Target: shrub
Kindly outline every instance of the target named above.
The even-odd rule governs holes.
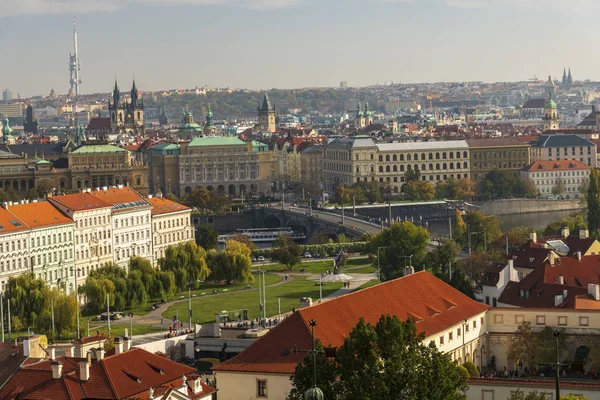
[[[469,361],[468,361],[464,363],[463,366],[468,372],[471,378],[472,377],[480,377],[480,375],[479,371],[477,367],[473,362]]]
[[[467,380],[470,378],[470,374],[468,370],[464,367],[459,365],[457,365],[457,369],[460,375],[466,380]]]

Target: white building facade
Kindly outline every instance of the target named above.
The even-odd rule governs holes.
[[[10,277],[19,275],[29,270],[29,250],[28,246],[29,230],[27,226],[21,221],[15,217],[5,208],[0,208],[0,291],[5,291]],[[6,202],[4,207],[7,207]]]
[[[168,246],[195,240],[194,228],[191,222],[191,209],[188,207],[170,200],[163,197],[155,197],[149,196],[147,200],[152,206],[152,233],[155,262],[165,257],[165,252]]]
[[[591,167],[577,160],[559,160],[555,161],[537,161],[531,165],[521,170],[521,176],[526,179],[530,179],[535,185],[541,196],[549,198],[559,197],[569,199],[579,199],[581,195],[581,190],[588,184]]]

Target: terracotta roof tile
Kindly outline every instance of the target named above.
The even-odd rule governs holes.
[[[21,204],[9,206],[9,211],[14,215],[27,224],[31,228],[45,227],[46,226],[67,224],[75,222],[71,218],[67,217],[49,202],[45,201],[35,203]]]
[[[589,170],[592,168],[587,165],[579,161],[575,160],[558,160],[554,161],[537,161],[532,164],[521,169],[524,171],[534,172],[541,171],[556,171],[579,170]]]
[[[474,301],[428,272],[423,271],[414,274],[342,296],[320,304],[298,310],[276,327],[237,356],[215,367],[214,371],[246,371],[280,373],[290,374],[294,372],[296,365],[303,360],[304,354],[294,355],[288,351],[296,346],[300,348],[311,348],[311,336],[309,326],[311,320],[317,321],[315,333],[324,346],[339,347],[361,317],[371,324],[376,324],[382,314],[396,315],[402,320],[413,318],[417,319],[417,329],[428,336],[453,326],[470,317],[482,313],[488,309],[487,305]]]
[[[101,199],[91,195],[90,193],[85,192],[82,193],[58,196],[54,196],[49,199],[49,202],[64,206],[66,208],[74,212],[102,208],[108,208],[112,206]]]
[[[10,212],[4,208],[0,207],[0,234],[11,232],[24,231],[28,229],[28,227],[25,222],[21,220]],[[9,210],[11,206],[8,206]]]
[[[130,203],[130,207],[126,208],[141,207],[148,206],[144,198],[136,191],[130,187],[110,187],[105,190],[92,190],[90,194],[108,204],[114,206],[120,204]]]
[[[186,210],[191,210],[190,208],[182,204],[175,202],[163,197],[152,197],[145,200],[153,206],[151,213],[153,215],[168,214],[166,213],[178,212]]]

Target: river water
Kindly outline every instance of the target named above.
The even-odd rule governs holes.
[[[572,210],[570,211],[563,211],[531,213],[527,213],[507,215],[498,216],[498,217],[502,224],[502,230],[506,231],[519,226],[525,226],[534,229],[543,229],[550,223],[561,219],[577,212]],[[436,221],[431,223],[430,224],[429,229],[432,236],[443,235],[448,234],[448,221]]]

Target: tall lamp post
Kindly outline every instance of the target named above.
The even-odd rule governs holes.
[[[78,294],[78,285],[77,276],[80,270],[79,268],[75,269],[76,268],[72,267],[69,269],[73,272],[74,280],[74,294],[76,301],[77,310],[76,312],[77,334],[77,338],[81,338],[80,331],[80,306]]]
[[[324,395],[322,390],[317,387],[316,379],[317,375],[316,360],[315,337],[314,331],[315,329],[316,323],[315,319],[310,321],[312,340],[312,345],[313,367],[313,383],[312,387],[307,390],[304,395],[304,400],[324,400]]]

